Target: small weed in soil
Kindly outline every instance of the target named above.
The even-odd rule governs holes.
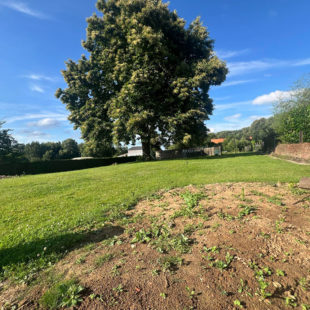
[[[173,256],[165,256],[159,259],[159,263],[163,270],[164,271],[174,272],[175,271],[183,264],[183,260],[181,257]]]
[[[84,288],[75,280],[68,280],[59,283],[50,288],[49,290],[44,293],[40,300],[40,303],[42,307],[50,309],[57,309],[61,307],[65,307],[67,308],[76,306],[82,302],[81,294]]]
[[[104,255],[97,258],[96,258],[95,262],[95,266],[97,267],[101,267],[104,263],[111,261],[114,257],[114,254],[110,253],[108,253],[104,254]]]

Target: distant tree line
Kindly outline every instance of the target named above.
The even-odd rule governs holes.
[[[0,132],[0,162],[21,161],[19,162],[27,161],[31,162],[40,161],[47,161],[63,159],[71,159],[77,157],[110,157],[121,154],[126,152],[127,148],[121,147],[109,147],[98,149],[96,154],[94,149],[89,149],[85,143],[78,144],[74,139],[67,139],[61,142],[33,142],[26,144],[20,144],[13,138],[8,129],[2,129]],[[0,123],[0,129],[3,124],[4,123]]]
[[[207,142],[209,145],[212,144],[211,140],[215,138],[224,138],[225,140],[223,144],[223,150],[230,152],[253,151],[258,151],[269,152],[273,150],[278,142],[278,137],[276,132],[274,128],[274,117],[268,118],[263,118],[256,120],[248,127],[239,130],[231,131],[225,131],[214,133],[209,134]]]
[[[32,142],[28,144],[20,144],[9,134],[9,130],[0,130],[0,161],[28,161],[32,162],[37,161],[47,161],[59,159],[70,159],[75,157],[79,157],[81,154],[80,148],[78,144],[75,140],[71,139],[64,140],[63,142],[48,142],[44,143],[36,142]]]

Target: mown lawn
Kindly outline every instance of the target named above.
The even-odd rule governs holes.
[[[302,176],[310,176],[310,166],[297,165],[265,156],[253,155],[249,156],[228,156],[223,158],[179,160],[143,163],[133,163],[78,171],[13,178],[0,180],[0,274],[4,277],[15,277],[26,281],[30,271],[34,273],[39,269],[55,261],[79,241],[86,239],[89,229],[100,229],[105,222],[122,216],[122,212],[135,204],[138,200],[159,190],[185,186],[189,184],[197,185],[201,184],[223,182],[298,182]]]

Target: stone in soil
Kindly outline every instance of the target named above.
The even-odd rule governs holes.
[[[299,187],[303,189],[309,189],[310,191],[310,178],[306,177],[305,177],[301,179],[299,183]]]

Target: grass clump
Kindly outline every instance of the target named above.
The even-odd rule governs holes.
[[[97,258],[96,258],[95,262],[95,266],[97,267],[101,267],[104,263],[111,261],[115,256],[114,254],[110,253],[106,253],[106,254]]]
[[[171,256],[166,256],[159,259],[159,263],[163,270],[164,271],[166,271],[173,272],[177,270],[179,266],[180,266],[183,264],[183,260],[181,257]]]
[[[81,294],[84,289],[76,280],[66,280],[52,286],[49,290],[44,293],[39,302],[41,306],[45,309],[58,309],[62,307],[67,307],[65,308],[74,307],[83,301]]]

